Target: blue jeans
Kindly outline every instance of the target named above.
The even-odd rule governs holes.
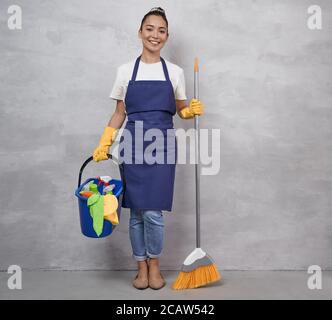
[[[130,209],[129,230],[130,239],[133,252],[132,257],[137,261],[145,261],[148,257],[152,258],[156,258],[160,256],[163,247],[164,229],[164,224],[162,211],[156,210],[142,210]]]

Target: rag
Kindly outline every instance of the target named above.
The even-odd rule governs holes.
[[[120,224],[119,223],[117,212],[118,204],[118,200],[115,195],[109,194],[107,194],[103,196],[104,198],[104,219],[108,220],[109,221],[114,225]]]
[[[102,232],[103,228],[104,214],[104,197],[97,193],[94,194],[88,198],[87,203],[88,206],[90,210],[90,214],[93,220],[93,229],[99,237]]]

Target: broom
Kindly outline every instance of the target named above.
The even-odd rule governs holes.
[[[200,176],[199,167],[199,128],[198,117],[196,114],[195,119],[195,171],[196,193],[196,247],[185,260],[182,266],[181,271],[171,288],[176,290],[200,287],[210,283],[215,282],[221,279],[221,277],[215,264],[210,256],[200,248],[200,183],[199,174]],[[198,87],[198,59],[195,57],[194,70],[194,98],[199,100]]]

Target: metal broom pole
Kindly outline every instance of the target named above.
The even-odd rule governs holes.
[[[200,145],[199,122],[199,116],[195,114],[195,173],[196,195],[196,247],[200,249],[200,167],[199,163],[200,149]],[[198,58],[195,58],[194,69],[194,98],[199,100],[199,75]]]

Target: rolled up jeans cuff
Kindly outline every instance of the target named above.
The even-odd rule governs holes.
[[[148,258],[145,254],[145,256],[135,256],[133,253],[132,257],[137,261],[144,261]]]
[[[147,256],[150,258],[158,258],[161,256],[161,252],[160,254],[151,254],[148,252],[147,251]]]

